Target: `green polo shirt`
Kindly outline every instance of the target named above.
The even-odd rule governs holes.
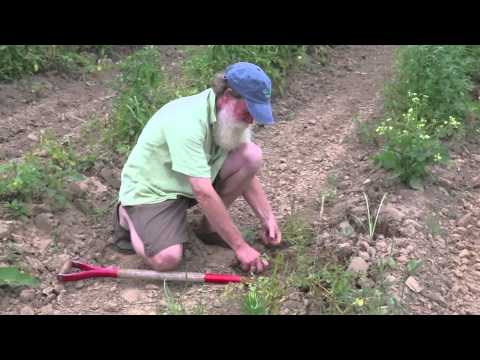
[[[208,89],[198,94],[175,100],[165,105],[155,113],[145,126],[136,144],[132,150],[122,170],[119,197],[120,202],[125,206],[133,205],[158,203],[170,199],[176,199],[179,195],[191,198],[195,198],[187,176],[209,178],[213,182],[220,170],[228,153],[215,144],[213,134],[213,125],[216,121],[215,110],[215,95],[212,89]]]

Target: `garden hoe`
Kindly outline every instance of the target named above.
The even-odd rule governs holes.
[[[236,275],[189,272],[159,272],[150,270],[130,269],[123,269],[114,266],[104,267],[97,266],[72,260],[68,260],[62,267],[59,274],[57,274],[57,279],[62,282],[76,281],[81,280],[98,277],[107,277],[131,279],[154,280],[211,283],[223,284],[230,283],[250,283],[250,278]],[[72,268],[80,269],[82,271],[71,272]]]

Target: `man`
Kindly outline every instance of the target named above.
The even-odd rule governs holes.
[[[281,233],[274,215],[256,174],[261,165],[262,157],[261,149],[250,141],[250,128],[255,121],[261,124],[274,124],[271,106],[271,81],[261,68],[251,63],[241,62],[229,66],[224,73],[216,75],[212,87],[196,95],[175,100],[162,107],[146,124],[122,171],[119,203],[114,212],[114,240],[119,248],[129,246],[157,271],[168,271],[178,266],[182,258],[183,243],[187,241],[186,220],[186,210],[197,203],[204,213],[197,236],[207,243],[221,243],[232,248],[244,271],[259,273],[267,268],[268,262],[246,242],[226,211],[236,198],[242,195],[261,221],[263,228],[263,240],[265,244],[278,245],[281,241]]]

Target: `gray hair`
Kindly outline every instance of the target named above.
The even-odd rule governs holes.
[[[223,95],[227,89],[230,89],[233,96],[239,98],[240,98],[240,95],[228,86],[228,82],[223,72],[220,72],[215,75],[211,83],[211,86],[217,98]]]

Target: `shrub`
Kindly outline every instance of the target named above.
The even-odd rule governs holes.
[[[439,163],[446,161],[448,154],[447,150],[439,139],[443,136],[452,132],[461,125],[451,116],[446,120],[440,125],[438,121],[435,127],[431,127],[431,123],[422,115],[427,104],[428,96],[419,96],[415,93],[408,93],[409,109],[398,118],[388,118],[379,124],[376,130],[377,133],[384,138],[385,142],[382,151],[375,157],[375,161],[388,170],[393,170],[399,177],[402,181],[416,188],[419,181],[427,175],[427,166],[432,164]]]
[[[462,123],[464,118],[471,109],[472,102],[470,98],[470,93],[473,87],[472,74],[479,71],[480,51],[478,46],[456,46],[416,45],[401,47],[397,54],[392,81],[387,84],[385,94],[385,109],[387,113],[396,116],[406,113],[410,107],[410,99],[408,93],[411,92],[428,96],[428,101],[420,110],[419,116],[427,120],[427,125],[431,134],[436,127],[452,116]],[[447,136],[452,134],[443,134]]]

